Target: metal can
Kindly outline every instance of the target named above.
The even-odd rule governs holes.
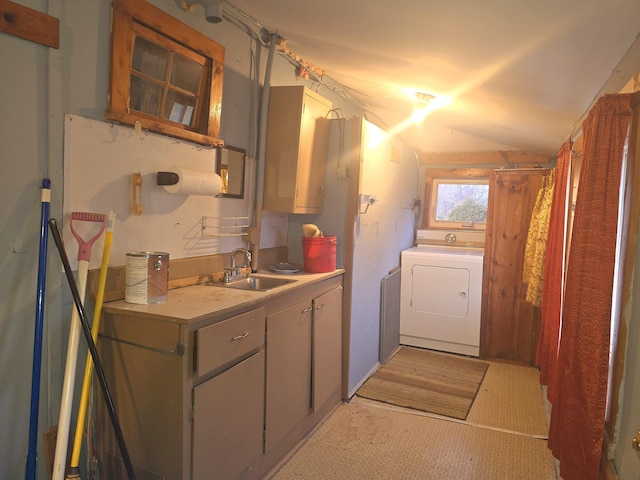
[[[126,254],[125,277],[125,301],[129,303],[142,304],[149,304],[160,303],[166,301],[168,297],[168,286],[169,254],[165,252],[135,252]]]

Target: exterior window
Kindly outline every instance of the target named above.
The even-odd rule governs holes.
[[[113,14],[110,90],[109,106],[105,115],[108,119],[131,125],[138,123],[148,130],[209,145],[217,145],[223,142],[218,139],[223,77],[224,48],[212,40],[178,21],[161,10],[147,3],[135,0],[115,0]]]
[[[432,182],[429,203],[428,228],[460,229],[469,228],[484,230],[486,226],[489,185],[488,179],[440,179],[436,178]]]

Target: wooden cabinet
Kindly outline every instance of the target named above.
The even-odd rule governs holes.
[[[267,371],[265,449],[268,452],[286,438],[311,412],[322,409],[328,400],[339,391],[341,384],[342,352],[342,287],[338,287],[316,298],[302,301],[267,317]]]
[[[313,299],[313,335],[312,360],[313,394],[312,408],[316,410],[321,409],[336,391],[340,389],[341,385],[342,357],[342,310],[343,288],[339,287]]]
[[[216,472],[216,478],[239,478],[248,476],[256,460],[262,455],[263,445],[264,411],[264,351],[259,351],[247,359],[200,385],[194,387],[193,409],[194,413],[193,434],[193,480],[211,480],[212,472]]]
[[[131,304],[121,304],[120,308],[105,305],[98,348],[136,476],[148,480],[261,479],[340,402],[342,377],[342,275],[337,275],[236,307],[226,313],[198,314],[193,320],[173,318],[162,311],[163,305],[159,304],[132,314]],[[107,479],[127,478],[123,463],[103,402],[97,402],[98,413],[97,446],[101,477]],[[201,298],[201,294],[187,293],[188,287],[170,297],[166,311],[174,311],[187,299]]]
[[[496,358],[521,364],[534,365],[537,336],[539,328],[539,308],[533,306],[525,300],[526,286],[522,281],[523,259],[531,216],[538,192],[541,188],[543,177],[549,171],[539,169],[494,171],[490,177],[489,201],[484,266],[480,354],[481,358]]]
[[[283,438],[296,425],[309,414],[311,407],[311,324],[312,310],[311,301],[303,301],[267,317],[267,340],[270,347],[267,354],[267,374],[265,448],[267,452]]]
[[[210,480],[213,471],[217,473],[217,478],[240,478],[250,472],[263,450],[264,408],[264,357],[265,308],[261,308],[197,330],[196,342],[195,369],[201,375],[230,364],[231,366],[193,389],[193,468],[192,479],[197,480]],[[241,359],[256,351],[249,358]]]
[[[302,86],[271,87],[268,114],[265,165],[264,209],[292,213],[316,214],[322,212],[324,196],[324,185],[329,123],[327,116],[332,107],[331,103],[316,93]]]

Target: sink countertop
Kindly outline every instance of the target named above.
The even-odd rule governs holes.
[[[267,270],[261,270],[251,275],[297,280],[291,283],[280,286],[268,291],[256,291],[222,287],[209,284],[201,284],[168,290],[168,299],[162,303],[150,304],[134,304],[119,300],[105,303],[102,309],[105,313],[135,316],[154,317],[160,320],[184,324],[199,320],[211,315],[233,310],[244,305],[262,302],[271,297],[345,273],[343,269],[338,269],[332,272],[322,273],[310,273],[300,272],[292,274],[280,274]]]

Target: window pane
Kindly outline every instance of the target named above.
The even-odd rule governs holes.
[[[445,221],[471,223],[486,223],[489,185],[485,184],[445,183],[437,183],[436,212],[435,219],[438,221]]]
[[[175,54],[171,73],[170,84],[198,95],[203,69],[202,65],[179,54]]]
[[[163,81],[166,79],[169,59],[169,51],[161,46],[155,44],[140,36],[136,36],[134,50],[132,58],[132,69],[152,77]]]
[[[187,126],[192,126],[193,120],[194,119],[195,99],[171,90],[168,90],[166,105],[163,117],[177,123],[180,123]]]
[[[130,103],[130,109],[156,116],[160,116],[163,90],[162,86],[156,83],[139,77],[131,74]]]

